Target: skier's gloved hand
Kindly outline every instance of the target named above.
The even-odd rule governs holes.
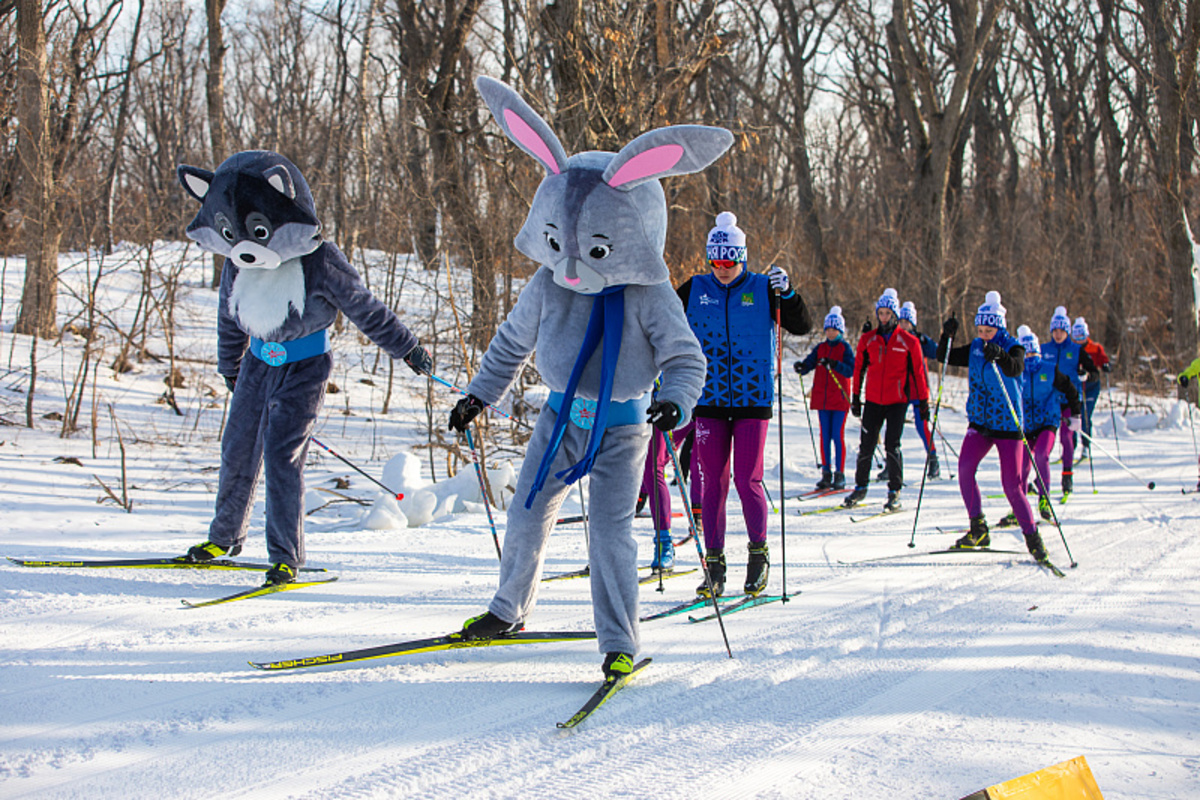
[[[767,272],[770,288],[782,294],[787,294],[790,285],[788,277],[785,271],[776,265],[772,264]]]
[[[851,399],[851,413],[856,418],[861,418],[862,406],[861,399],[857,396]]]
[[[986,362],[996,362],[1004,353],[1003,348],[994,342],[989,341],[984,343],[983,354]]]
[[[235,389],[235,385],[237,380],[237,375],[229,376],[223,376],[222,376],[227,387],[228,391],[232,393]]]
[[[449,419],[449,429],[464,432],[471,422],[482,410],[486,406],[485,402],[473,395],[467,395],[461,398],[452,410]]]
[[[804,365],[803,360],[798,360],[794,362],[793,367],[797,374],[802,375],[806,374],[806,370],[804,369]]]
[[[867,319],[863,324],[861,328],[861,332],[865,333],[869,332],[872,328],[872,324],[870,319]]]
[[[952,315],[942,323],[942,337],[952,339],[957,335],[959,328],[959,323],[955,316]]]
[[[682,412],[678,405],[670,401],[654,400],[647,409],[648,422],[660,430],[665,432],[673,430],[682,420]]]
[[[404,361],[415,373],[423,375],[432,375],[434,366],[433,360],[429,353],[421,346],[417,344],[408,354],[404,356]]]
[[[930,420],[930,412],[928,400],[921,400],[919,404],[919,410],[921,419],[927,422]]]
[[[818,359],[818,365],[824,367],[828,368],[832,368],[834,363],[831,358],[826,357]]]
[[[1187,387],[1190,381],[1188,377],[1184,375],[1179,375],[1177,381],[1181,387]]]
[[[1107,362],[1101,366],[1101,370],[1106,373],[1112,373],[1112,367],[1111,363]]]
[[[1079,433],[1082,429],[1082,421],[1080,416],[1072,414],[1068,419],[1068,427],[1072,432]]]

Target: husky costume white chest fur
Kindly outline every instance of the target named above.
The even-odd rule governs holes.
[[[504,133],[547,171],[515,244],[518,250],[541,265],[486,351],[468,393],[493,404],[508,390],[523,362],[535,350],[538,369],[553,393],[537,422],[518,481],[516,503],[510,508],[498,590],[488,609],[495,618],[510,623],[524,622],[532,610],[546,542],[570,483],[591,474],[589,562],[596,629],[602,653],[637,653],[637,547],[632,535],[634,507],[650,433],[645,415],[655,377],[662,375],[657,399],[674,403],[685,418],[700,396],[705,373],[705,360],[672,287],[663,257],[668,209],[659,177],[700,171],[721,156],[733,141],[726,129],[677,125],[645,133],[617,153],[589,152],[569,157],[548,125],[515,92],[497,81],[482,77],[475,83]]]
[[[218,316],[218,369],[234,392],[222,444],[222,458],[217,501],[208,541],[224,549],[239,548],[246,537],[257,482],[266,467],[267,545],[271,562],[295,568],[304,563],[303,528],[303,467],[309,441],[319,415],[331,366],[328,331],[339,310],[393,358],[404,358],[415,371],[416,354],[427,371],[430,365],[415,336],[371,293],[337,247],[323,240],[311,193],[302,173],[282,155],[266,151],[248,151],[231,156],[213,172],[185,165],[178,168],[180,183],[202,205],[186,234],[205,249],[226,256],[220,286]]]

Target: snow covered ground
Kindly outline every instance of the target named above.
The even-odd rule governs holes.
[[[643,625],[643,647],[655,663],[584,725],[570,733],[556,729],[598,685],[600,657],[592,643],[468,650],[274,674],[251,670],[246,662],[316,654],[450,632],[484,607],[496,583],[497,563],[487,517],[469,495],[472,476],[448,493],[440,465],[437,516],[419,527],[387,528],[388,515],[345,501],[313,511],[308,530],[309,564],[333,570],[337,583],[239,603],[189,611],[179,601],[211,598],[258,583],[257,573],[127,570],[26,569],[0,565],[0,797],[307,797],[952,798],[1084,754],[1106,798],[1200,798],[1200,495],[1180,493],[1196,484],[1196,458],[1185,412],[1166,399],[1135,398],[1117,441],[1102,397],[1100,443],[1139,475],[1137,480],[1103,455],[1076,470],[1076,495],[1058,510],[1076,570],[1053,526],[1041,528],[1051,556],[1068,574],[1054,579],[1018,555],[923,556],[852,567],[839,562],[908,552],[920,477],[910,467],[903,514],[855,524],[842,512],[803,517],[795,512],[832,501],[788,502],[771,535],[773,592],[782,589],[785,521],[787,587],[797,598],[730,616],[725,623],[734,658],[727,657],[718,625],[674,617]],[[181,417],[159,402],[167,365],[149,362],[119,379],[101,369],[99,449],[85,432],[64,440],[44,414],[61,411],[82,350],[82,339],[40,344],[34,431],[23,426],[30,340],[11,335],[23,263],[5,263],[0,363],[0,556],[95,558],[177,554],[204,538],[215,490],[224,391],[213,371],[213,293],[201,287],[207,260],[192,258],[185,273],[179,346],[188,382],[179,392]],[[409,489],[428,481],[422,384],[399,368],[391,414],[379,414],[383,389],[370,347],[348,332],[337,339],[339,395],[331,396],[317,437],[376,476],[406,453]],[[917,553],[949,545],[966,517],[954,480],[927,484],[916,529]],[[789,494],[809,488],[817,475],[798,383],[787,373],[784,474]],[[530,629],[586,630],[592,625],[587,581],[545,583]],[[309,465],[310,488],[349,479],[346,496],[376,501],[376,486],[315,447]],[[583,566],[582,528],[563,525],[551,540],[548,573]],[[642,589],[644,614],[685,601],[699,581],[692,574]],[[131,514],[106,499],[100,481],[120,493],[120,454],[107,417],[110,403],[125,436]],[[955,449],[965,429],[963,383],[947,379],[942,422]],[[140,279],[131,270],[104,283],[119,320],[132,314]],[[743,528],[735,496],[730,502],[730,585],[741,584]],[[767,456],[768,488],[779,505],[779,458],[772,430]],[[245,557],[265,560],[260,503]],[[1000,492],[994,456],[980,470],[985,492]],[[911,425],[904,437],[907,464],[920,463],[920,444]],[[428,293],[413,279],[409,308],[428,309]],[[643,562],[652,554],[650,522],[639,521]],[[1023,550],[1018,534],[1000,531],[993,546]],[[1002,498],[984,504],[993,524],[1008,510]],[[692,544],[679,549],[680,569],[697,566]],[[438,388],[434,413],[443,417],[453,398]],[[178,258],[183,246],[163,245],[159,258]],[[846,434],[852,459],[859,432],[852,422]],[[82,262],[64,256],[69,283]],[[942,446],[944,475],[958,472]]]

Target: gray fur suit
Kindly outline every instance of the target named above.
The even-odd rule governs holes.
[[[548,125],[509,87],[485,77],[475,83],[505,134],[549,173],[535,195],[528,218],[514,242],[518,250],[541,265],[487,349],[468,393],[492,404],[504,396],[531,352],[542,377],[567,412],[572,371],[582,366],[574,392],[576,401],[598,401],[606,394],[625,411],[602,432],[590,469],[591,482],[589,563],[595,627],[601,652],[638,653],[637,547],[632,532],[634,508],[650,434],[644,413],[654,381],[661,374],[658,399],[675,403],[686,416],[700,396],[705,374],[705,360],[671,285],[662,255],[666,233],[666,202],[658,177],[701,170],[726,151],[733,137],[724,129],[677,125],[643,134],[617,153],[587,152],[569,158]],[[552,401],[540,413],[518,480],[516,497],[509,511],[498,589],[488,609],[503,621],[524,622],[533,611],[547,540],[575,473],[563,480],[563,471],[585,461],[593,434],[583,413],[565,426],[542,489],[534,491],[541,460],[554,448],[553,436],[559,416]],[[588,353],[584,338],[606,296],[618,291],[624,297],[620,331],[604,329],[605,345],[619,341],[614,364],[598,345]]]

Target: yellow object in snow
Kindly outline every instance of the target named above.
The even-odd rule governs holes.
[[[988,788],[970,795],[962,800],[1104,800],[1100,791],[1083,755],[1070,760]]]

